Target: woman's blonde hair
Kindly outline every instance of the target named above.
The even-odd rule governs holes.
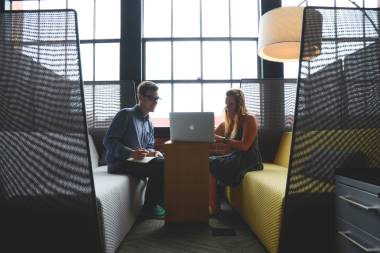
[[[232,96],[236,103],[236,109],[233,120],[231,121],[226,105],[225,110],[225,137],[233,138],[237,136],[236,135],[241,124],[242,118],[244,116],[248,114],[248,111],[245,104],[245,99],[243,91],[239,89],[231,89],[226,92],[226,97]]]

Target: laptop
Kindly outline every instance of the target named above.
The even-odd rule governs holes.
[[[202,142],[214,142],[214,112],[172,112],[169,114],[170,124],[170,139],[173,141]]]

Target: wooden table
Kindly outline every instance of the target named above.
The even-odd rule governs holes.
[[[165,220],[168,222],[208,222],[209,215],[208,211],[209,193],[209,164],[208,160],[209,148],[209,143],[189,142],[173,142],[169,141],[164,144],[165,160],[165,206],[167,213]]]

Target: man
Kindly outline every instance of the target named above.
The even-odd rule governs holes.
[[[113,120],[104,138],[103,143],[106,149],[106,159],[108,167],[108,172],[112,174],[125,174],[141,178],[148,178],[148,181],[145,196],[144,210],[157,219],[165,217],[165,210],[161,206],[163,199],[164,161],[162,154],[154,149],[154,128],[149,118],[149,113],[154,111],[159,99],[158,92],[158,87],[154,82],[148,81],[143,81],[138,86],[137,90],[139,103],[135,106],[131,108],[125,108],[119,111]],[[155,158],[147,163],[135,162],[146,157],[153,157]]]

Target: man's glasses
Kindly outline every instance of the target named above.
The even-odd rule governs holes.
[[[160,97],[156,97],[152,95],[144,95],[142,96],[146,97],[151,101],[157,102],[162,99]]]

